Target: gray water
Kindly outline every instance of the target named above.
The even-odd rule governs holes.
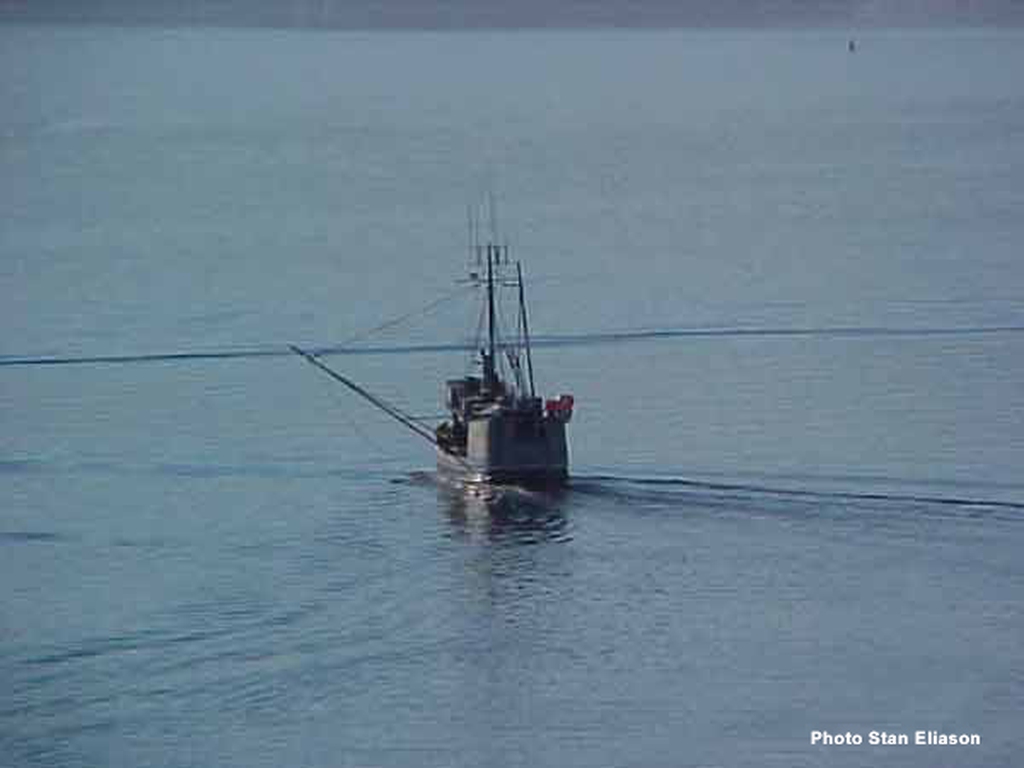
[[[1024,686],[1024,479],[1024,178],[1024,32],[992,30],[870,31],[852,56],[838,32],[623,32],[368,33],[0,26],[0,414],[0,764],[167,766],[1017,765]],[[532,325],[543,342],[534,358],[542,390],[575,393],[571,486],[558,496],[505,490],[485,500],[437,484],[431,448],[294,357],[280,356],[123,364],[10,365],[16,359],[337,345],[447,292],[465,267],[465,206],[491,191],[498,200],[499,229],[526,265]],[[437,414],[441,381],[466,369],[462,350],[415,351],[466,339],[477,308],[462,299],[362,340],[397,352],[329,357],[330,363],[418,415]],[[978,747],[811,747],[811,730],[980,733]]]

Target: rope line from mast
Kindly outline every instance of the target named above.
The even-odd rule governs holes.
[[[476,286],[459,283],[455,288],[430,302],[422,307],[386,321],[376,326],[353,335],[341,341],[337,346],[344,347],[371,337],[383,331],[397,327],[409,320],[420,316],[424,316],[454,297]]]

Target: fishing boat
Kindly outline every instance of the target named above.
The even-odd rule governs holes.
[[[466,484],[490,483],[548,487],[564,483],[568,476],[569,460],[566,429],[573,415],[574,399],[569,393],[547,401],[536,394],[521,262],[509,260],[509,247],[495,242],[480,243],[476,234],[480,228],[471,221],[469,285],[483,292],[483,305],[471,362],[475,370],[462,377],[446,381],[445,402],[449,417],[432,431],[415,418],[324,363],[318,353],[291,345],[291,350],[435,446],[439,478]],[[499,322],[499,309],[509,289],[515,290],[515,329],[508,333]],[[486,342],[482,337],[486,323]],[[492,202],[492,235],[494,231]]]
[[[450,415],[435,431],[438,473],[445,477],[467,482],[510,483],[529,485],[558,485],[568,478],[569,461],[566,428],[573,414],[574,398],[568,394],[545,400],[536,394],[521,262],[510,262],[507,245],[488,243],[474,245],[477,268],[471,270],[469,279],[483,288],[486,319],[486,347],[478,335],[473,361],[481,372],[446,381],[445,405]],[[502,288],[515,289],[517,307],[514,333],[506,335],[499,330],[497,317],[498,293]]]

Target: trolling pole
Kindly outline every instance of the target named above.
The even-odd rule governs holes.
[[[413,419],[396,407],[388,403],[320,361],[315,354],[306,351],[294,345],[289,345],[290,350],[331,377],[371,403],[403,425],[441,450],[445,450],[438,444],[435,434],[424,428]],[[444,451],[450,458],[467,469],[473,468],[463,457]]]
[[[436,436],[397,408],[391,405],[341,374],[335,371],[321,361],[313,354],[303,350],[295,345],[288,345],[291,350],[298,355],[378,408],[409,429],[436,446],[437,442]]]
[[[526,307],[524,295],[524,291],[521,262],[516,262],[518,281],[518,288],[520,308],[523,330],[531,398],[536,398],[535,390],[530,341]]]

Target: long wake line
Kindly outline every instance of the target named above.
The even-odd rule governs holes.
[[[859,491],[820,489],[806,489],[748,483],[717,482],[692,479],[662,477],[658,478],[604,475],[574,476],[569,487],[588,493],[590,483],[613,482],[655,487],[674,487],[700,489],[711,491],[767,494],[792,497],[847,499],[859,501],[903,502],[966,507],[982,507],[1008,509],[1024,512],[1024,502],[956,496],[893,493],[877,491]]]
[[[1024,326],[1018,325],[989,326],[904,328],[838,326],[815,328],[757,328],[753,327],[648,329],[569,334],[541,335],[532,339],[533,346],[579,346],[693,338],[811,337],[826,338],[971,336],[1024,333]],[[70,356],[50,356],[14,355],[0,356],[0,367],[125,364],[136,363],[166,363],[280,357],[287,357],[295,355],[287,344],[190,351]],[[405,345],[343,345],[309,346],[304,349],[317,356],[346,355],[375,355],[470,351],[475,346],[467,341],[449,343],[428,343]]]

